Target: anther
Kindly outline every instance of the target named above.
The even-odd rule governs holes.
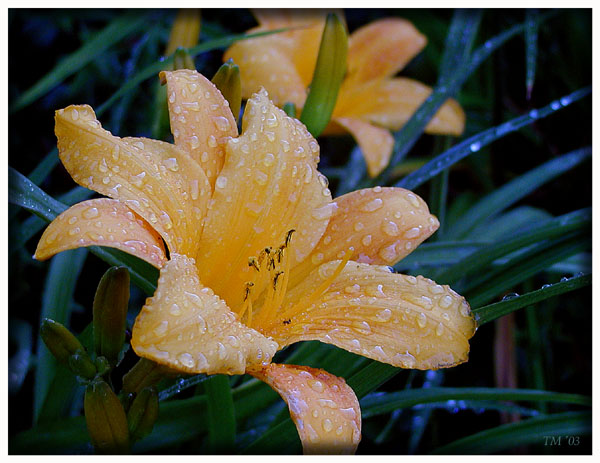
[[[276,289],[277,282],[279,277],[285,273],[283,271],[279,271],[275,273],[273,281],[273,288]]]
[[[285,245],[286,247],[289,246],[290,241],[292,236],[295,231],[295,229],[290,229],[287,233],[287,235],[285,241]]]
[[[260,271],[260,269],[258,265],[257,260],[255,257],[250,257],[248,261],[248,265],[256,269],[256,271]]]

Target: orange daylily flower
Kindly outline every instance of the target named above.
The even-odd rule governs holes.
[[[387,267],[402,258],[435,231],[439,224],[422,199],[403,188],[374,188],[352,192],[333,201],[325,177],[318,172],[319,146],[303,125],[274,106],[263,89],[248,100],[239,137],[229,105],[212,83],[195,71],[182,70],[160,73],[167,85],[170,119],[175,144],[142,138],[118,138],[102,128],[90,106],[72,106],[56,112],[56,130],[60,159],[76,182],[109,197],[85,201],[69,208],[51,223],[39,241],[35,257],[41,261],[63,250],[92,245],[111,246],[132,254],[161,269],[156,292],[147,300],[134,324],[131,344],[137,354],[182,373],[249,374],[268,383],[286,400],[306,453],[353,452],[360,440],[361,420],[358,399],[344,381],[322,370],[302,366],[271,364],[275,351],[300,340],[319,340],[398,367],[426,369],[448,367],[466,361],[475,325],[466,300],[448,288],[425,278],[396,274]]]
[[[427,39],[408,21],[398,18],[388,18],[375,21],[354,31],[349,38],[346,76],[340,89],[331,122],[323,134],[336,134],[350,132],[362,150],[370,176],[376,176],[388,165],[395,141],[389,130],[399,130],[431,93],[431,88],[413,79],[393,76],[425,47]],[[241,69],[243,98],[247,98],[263,86],[267,89],[274,103],[279,106],[292,101],[299,109],[303,107],[316,63],[320,41],[325,22],[326,10],[254,10],[259,26],[247,32],[256,32],[291,27],[296,29],[281,33],[237,42],[228,49],[223,60],[232,58]],[[460,135],[464,131],[465,115],[457,101],[450,99],[441,107],[425,129],[426,133]]]

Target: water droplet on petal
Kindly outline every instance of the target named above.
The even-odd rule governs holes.
[[[183,353],[178,356],[178,358],[179,362],[183,365],[188,368],[193,368],[195,364],[195,363],[194,359],[192,355],[188,353]]]
[[[359,209],[364,212],[373,212],[383,207],[383,200],[380,198],[376,198],[362,205]]]
[[[87,219],[91,219],[96,217],[100,214],[99,213],[98,209],[94,207],[90,207],[83,212],[83,217]]]
[[[420,328],[425,328],[425,327],[427,323],[427,318],[425,314],[421,312],[417,317],[417,323]]]

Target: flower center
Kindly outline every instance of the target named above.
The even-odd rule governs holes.
[[[287,234],[283,244],[276,248],[267,247],[256,257],[251,257],[247,260],[253,274],[251,281],[246,282],[244,300],[238,312],[241,320],[249,327],[254,327],[265,334],[273,325],[288,324],[294,316],[309,307],[327,290],[342,271],[352,256],[353,248],[349,248],[335,270],[311,293],[302,298],[295,303],[282,307],[288,287],[291,260],[290,255],[292,237],[295,231],[291,229]]]

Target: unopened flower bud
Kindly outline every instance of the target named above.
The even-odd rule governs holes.
[[[112,367],[118,363],[120,353],[125,340],[126,319],[129,297],[129,285],[130,281],[128,270],[124,267],[112,267],[103,276],[98,286],[93,303],[93,321],[94,347],[97,355],[105,357]]]
[[[110,387],[104,380],[97,378],[88,385],[85,392],[84,407],[85,417],[88,430],[92,443],[97,453],[102,453],[106,454],[113,453],[127,453],[129,450],[129,433],[126,415],[120,401]]]
[[[65,365],[69,365],[69,357],[79,351],[84,351],[84,348],[77,338],[63,325],[53,320],[45,318],[42,322],[40,330],[40,336],[49,350],[58,361]]]
[[[230,59],[221,66],[212,79],[212,81],[220,91],[228,102],[235,119],[237,122],[241,106],[241,82],[239,66],[234,63],[232,59]]]
[[[131,405],[127,414],[127,418],[131,439],[136,440],[140,439],[151,432],[158,415],[159,402],[157,389],[154,387],[147,387],[137,394]]]

